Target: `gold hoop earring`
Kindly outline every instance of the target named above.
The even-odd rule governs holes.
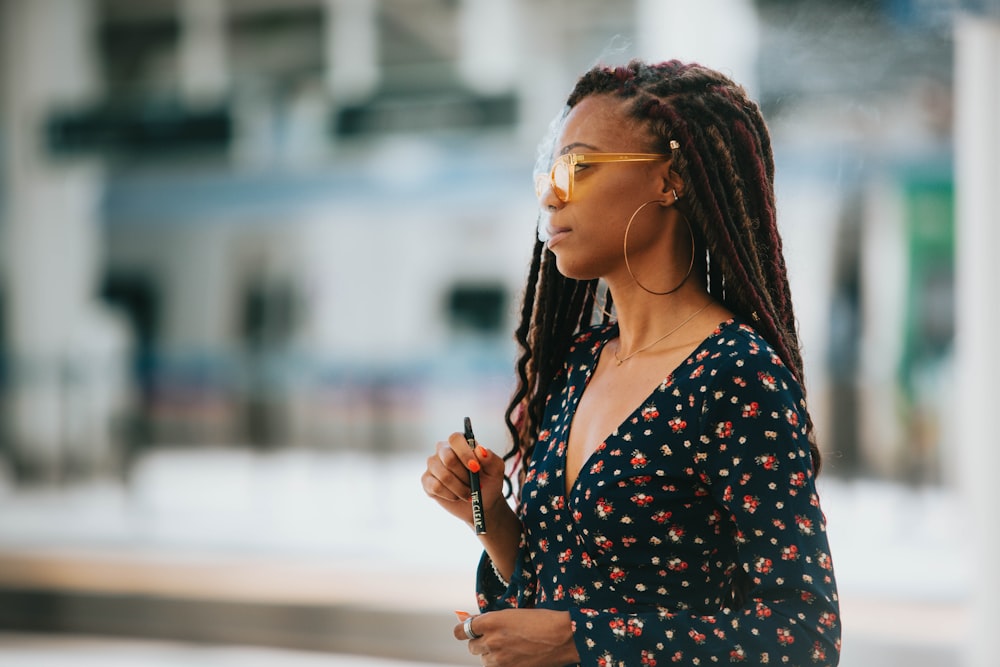
[[[616,319],[615,315],[607,309],[609,307],[614,308],[611,298],[610,293],[605,285],[603,289],[604,295],[602,304],[598,293],[601,288],[599,287],[589,287],[588,291],[594,300],[594,306],[606,318],[605,321],[610,321]]]
[[[685,217],[684,220],[688,227],[691,240],[691,260],[686,273],[680,282],[673,288],[666,291],[660,292],[652,290],[643,285],[637,278],[631,268],[627,252],[627,241],[630,228],[635,218],[642,209],[648,205],[654,203],[665,203],[661,200],[650,200],[640,205],[633,213],[630,217],[626,226],[623,241],[623,251],[626,268],[633,281],[642,289],[648,293],[659,296],[668,295],[677,291],[684,285],[691,274],[694,266],[695,248],[695,238],[690,224]]]

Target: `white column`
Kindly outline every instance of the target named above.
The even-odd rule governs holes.
[[[324,0],[326,8],[326,58],[327,82],[336,104],[340,105],[362,99],[374,90],[379,80],[377,8],[376,0]]]
[[[69,456],[82,463],[94,459],[94,447],[82,452],[78,446],[84,438],[92,442],[92,415],[79,399],[91,400],[97,394],[77,391],[101,356],[93,350],[106,348],[115,335],[108,333],[108,323],[93,301],[99,266],[99,234],[97,216],[103,177],[95,161],[78,158],[54,158],[46,152],[44,124],[51,113],[91,99],[99,88],[93,56],[92,24],[94,4],[93,0],[5,0],[0,18],[2,97],[4,195],[2,261],[8,348],[13,370],[5,413],[19,458],[37,472],[48,473]]]
[[[534,0],[516,0],[513,10],[515,23],[518,27],[516,48],[525,71],[515,80],[520,106],[519,142],[527,146],[534,146],[547,137],[550,124],[563,107],[577,79],[584,71],[575,63],[571,64],[567,54],[574,52],[569,41],[563,12],[572,10],[570,0],[560,0],[556,2],[538,2]]]
[[[517,69],[515,29],[516,8],[512,0],[462,0],[458,16],[460,55],[459,68],[464,81],[473,90],[489,94],[509,91],[514,82]]]
[[[988,427],[997,412],[995,379],[1000,376],[1000,359],[996,347],[996,333],[1000,325],[1000,297],[996,294],[1000,279],[1000,232],[996,212],[996,195],[1000,190],[1000,21],[962,17],[956,25],[955,86],[956,239],[956,428],[954,435],[957,452],[962,458],[961,483],[969,509],[964,519],[972,540],[969,551],[973,560],[972,595],[966,658],[967,667],[993,667],[996,663],[995,635],[1000,624],[1000,524],[995,513],[1000,504],[1000,488],[996,481],[996,472],[1000,467],[1000,449]]]
[[[228,92],[229,81],[225,0],[181,0],[179,7],[180,35],[178,55],[180,89],[183,99],[194,106],[216,103]]]
[[[664,0],[637,0],[637,51],[640,58],[653,62],[674,59],[695,62],[716,69],[731,77],[753,94],[756,89],[755,67],[759,40],[757,15],[752,0],[701,0],[682,5]]]

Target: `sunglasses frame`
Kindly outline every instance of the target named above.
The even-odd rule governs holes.
[[[575,166],[582,164],[637,162],[645,162],[670,159],[672,154],[636,153],[608,153],[569,153],[561,155],[557,158],[548,174],[542,173],[536,174],[535,179],[536,196],[541,198],[546,187],[551,188],[556,197],[564,203],[569,202],[572,196],[575,179]],[[565,168],[567,175],[567,185],[563,194],[556,182],[556,171],[560,168]],[[670,146],[674,148],[673,141]]]

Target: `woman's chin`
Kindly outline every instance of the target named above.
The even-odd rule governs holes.
[[[557,252],[553,252],[556,258],[556,266],[560,274],[565,278],[574,280],[583,281],[595,279],[601,277],[601,273],[596,270],[594,266],[577,261],[573,261],[564,255],[561,255]]]

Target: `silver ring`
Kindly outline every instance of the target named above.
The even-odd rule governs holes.
[[[474,617],[470,617],[465,620],[463,624],[463,629],[465,634],[467,638],[471,640],[481,638],[483,635],[475,633],[472,628],[472,622]]]

